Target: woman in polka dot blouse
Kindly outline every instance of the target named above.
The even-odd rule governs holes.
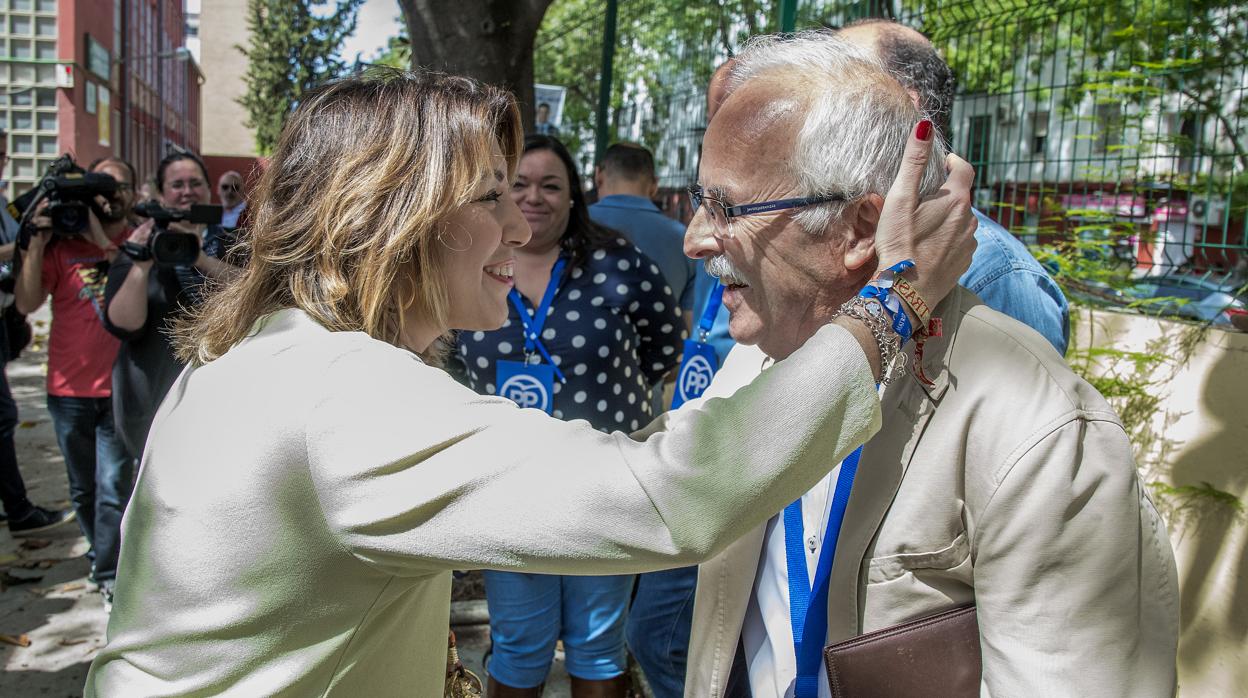
[[[559,140],[544,136],[528,137],[512,195],[532,229],[532,240],[516,254],[515,283],[527,316],[541,305],[555,268],[561,268],[540,335],[548,359],[535,350],[528,359],[556,365],[565,380],[553,379],[549,409],[556,418],[586,420],[603,431],[640,429],[654,417],[650,396],[666,374],[678,365],[685,333],[679,305],[657,266],[626,239],[591,222],[573,160]],[[563,639],[574,695],[625,695],[624,619],[633,576],[579,577],[489,572],[485,573],[493,642],[489,696],[534,696],[548,673],[556,640]],[[484,394],[497,394],[498,361],[526,361],[525,326],[514,303],[501,330],[460,334],[458,348],[469,387]]]

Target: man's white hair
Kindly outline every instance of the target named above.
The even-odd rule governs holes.
[[[803,196],[843,194],[851,201],[868,194],[886,195],[902,163],[906,142],[920,115],[903,88],[892,78],[871,51],[845,41],[826,31],[806,31],[790,35],[768,35],[752,37],[737,57],[728,81],[728,95],[747,83],[763,78],[798,89],[810,101],[791,161],[791,172]],[[840,219],[846,204],[833,203],[803,209],[794,218],[808,231],[819,235]],[[920,196],[932,195],[944,183],[946,149],[939,137],[934,137],[932,152],[920,186]]]

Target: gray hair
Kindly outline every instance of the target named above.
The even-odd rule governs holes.
[[[851,201],[872,193],[885,197],[898,172],[909,135],[921,116],[907,94],[870,51],[840,39],[830,32],[817,30],[788,35],[769,35],[752,37],[737,58],[728,85],[729,94],[746,83],[761,78],[781,79],[808,95],[809,107],[796,142],[790,171],[804,196],[843,194]],[[806,208],[794,217],[811,234],[819,234],[838,221],[845,208],[844,202]],[[935,138],[931,156],[920,185],[920,197],[935,193],[945,180],[945,158],[947,151],[940,138]]]

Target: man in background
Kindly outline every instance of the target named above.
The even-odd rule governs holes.
[[[699,271],[697,262],[687,257],[683,251],[684,225],[662,213],[653,201],[659,187],[652,152],[639,144],[617,143],[608,148],[595,170],[594,178],[599,200],[588,209],[594,222],[625,234],[643,253],[657,264],[688,319],[692,304],[694,284]]]
[[[245,219],[244,213],[247,206],[244,191],[244,179],[237,171],[226,171],[219,179],[217,186],[218,197],[223,208],[221,226],[229,231],[243,226]]]
[[[28,536],[54,527],[72,520],[74,515],[72,511],[46,509],[32,504],[27,497],[25,484],[18,466],[14,437],[18,419],[17,406],[12,396],[5,371],[9,346],[6,322],[0,320],[0,506],[0,524],[8,523],[11,535],[15,537]],[[19,225],[9,213],[7,198],[0,192],[0,307],[6,315],[16,311],[8,307],[13,303],[13,283],[11,266],[15,251]],[[7,134],[0,130],[0,168],[7,164]]]
[[[127,162],[108,157],[92,164],[90,171],[111,175],[119,185],[100,219],[89,213],[89,225],[82,231],[53,230],[47,217],[35,217],[37,230],[29,237],[15,291],[17,309],[25,315],[34,312],[51,296],[53,318],[48,345],[47,404],[67,470],[71,498],[81,529],[89,544],[88,556],[92,561],[92,576],[109,605],[112,599],[120,542],[120,523],[133,487],[133,461],[115,428],[111,401],[113,365],[120,343],[105,330],[102,319],[108,265],[129,232],[127,218],[134,201],[134,170]]]

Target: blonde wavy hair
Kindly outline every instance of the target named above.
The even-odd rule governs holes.
[[[327,84],[308,94],[288,120],[252,198],[252,220],[236,251],[246,263],[239,278],[213,287],[202,303],[182,317],[172,328],[176,351],[183,361],[202,364],[215,360],[252,332],[257,319],[283,308],[299,308],[332,331],[359,331],[398,346],[404,333],[404,313],[411,308],[445,328],[448,311],[442,260],[453,251],[438,239],[443,220],[471,200],[498,147],[507,161],[508,177],[513,177],[522,147],[521,120],[512,94],[467,78],[436,73],[380,69]],[[424,352],[424,359],[439,363],[445,337]]]

